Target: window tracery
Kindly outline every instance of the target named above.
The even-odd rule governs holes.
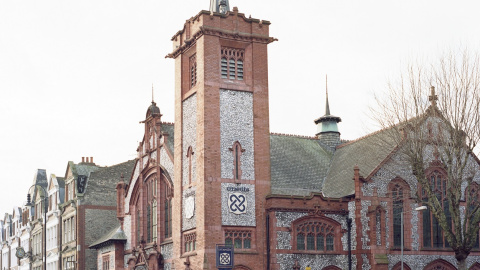
[[[400,247],[402,239],[401,240],[402,231],[401,233],[402,227],[402,218],[401,216],[404,211],[403,204],[404,206],[404,193],[403,189],[399,184],[395,184],[392,190],[393,217],[393,235],[394,233],[393,242],[393,246],[396,247]]]
[[[196,232],[194,232],[190,233],[184,234],[184,252],[191,252],[196,250]]]
[[[225,47],[221,47],[221,61],[220,65],[221,67],[221,79],[239,80],[243,80],[244,76],[244,50],[242,49],[231,48]]]
[[[428,209],[423,211],[423,246],[430,248],[448,248],[449,246],[439,222],[430,210]],[[447,224],[452,224],[452,220],[449,208],[448,200],[446,195],[447,189],[447,181],[446,174],[438,169],[435,169],[427,175],[429,182],[429,188],[436,196],[444,210],[447,221]],[[422,187],[422,201],[428,201],[427,193],[424,187]]]
[[[296,250],[317,251],[328,252],[335,251],[335,242],[339,240],[340,235],[339,226],[327,221],[321,220],[307,220],[294,225],[294,232],[296,235]]]
[[[235,249],[249,249],[251,248],[252,236],[252,232],[248,230],[225,230],[225,244],[228,245],[233,245]]]

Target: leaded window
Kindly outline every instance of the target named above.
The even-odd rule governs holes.
[[[151,214],[150,205],[147,205],[147,242],[151,242]]]
[[[297,250],[318,251],[335,251],[335,230],[336,226],[327,222],[319,221],[306,221],[306,222],[299,224],[295,226],[296,238],[296,246]]]
[[[137,244],[140,244],[140,216],[140,210],[137,210],[136,225],[136,238]]]
[[[396,247],[400,247],[402,241],[401,237],[402,233],[401,231],[402,227],[402,218],[401,216],[403,212],[403,204],[404,202],[403,197],[404,195],[403,188],[397,184],[393,187],[392,192],[393,214],[393,234],[394,241],[393,245]]]
[[[157,241],[157,202],[155,199],[152,204],[152,241],[155,242]]]
[[[226,230],[225,233],[225,244],[228,245],[233,245],[235,249],[251,249],[252,232],[247,230]]]
[[[190,233],[184,234],[184,252],[190,252],[195,250],[196,248],[196,234],[197,233],[194,232]]]
[[[429,209],[423,211],[423,247],[440,248],[448,248],[449,244],[446,239],[444,235],[443,231],[438,220]],[[442,206],[446,216],[447,222],[451,227],[452,221],[450,213],[447,196],[446,198],[447,182],[446,177],[439,170],[434,170],[428,177],[430,186],[428,187],[436,196],[438,200]],[[426,191],[422,189],[423,200],[426,201],[428,200]]]

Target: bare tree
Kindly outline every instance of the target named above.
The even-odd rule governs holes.
[[[441,228],[440,236],[444,238],[443,247],[450,247],[455,253],[459,269],[466,269],[466,259],[474,247],[478,245],[480,217],[478,183],[480,176],[479,161],[474,153],[480,140],[480,79],[479,58],[477,54],[471,54],[466,50],[458,54],[452,52],[442,57],[436,62],[430,65],[414,64],[410,65],[397,83],[390,83],[386,95],[377,99],[378,106],[373,111],[373,117],[389,135],[389,141],[393,138],[398,147],[398,152],[412,169],[412,173],[417,179],[419,187],[416,197],[416,201],[427,206],[435,221]],[[436,247],[439,243],[423,237],[424,246]],[[443,172],[443,176],[432,176],[432,167]]]

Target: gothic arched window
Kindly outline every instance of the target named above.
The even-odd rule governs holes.
[[[221,52],[220,71],[222,79],[237,80],[244,80],[244,50],[242,49],[222,47]]]
[[[466,208],[467,212],[467,217],[471,215],[476,211],[480,211],[478,209],[480,202],[480,185],[474,182],[469,185],[465,191],[465,198],[467,206]],[[476,241],[473,245],[473,248],[477,248],[476,249],[480,248],[479,238],[480,232],[480,230],[476,237]]]
[[[423,247],[442,248],[448,248],[449,246],[439,222],[435,217],[431,211],[428,209],[423,211]],[[447,221],[447,224],[451,224],[452,221],[449,209],[448,200],[446,196],[447,186],[447,179],[445,174],[438,170],[434,170],[428,174],[428,178],[430,186],[428,187],[436,196],[438,200],[442,206],[444,210]],[[425,202],[428,200],[426,191],[422,187],[422,198]]]
[[[403,211],[403,207],[404,199],[403,198],[404,194],[403,189],[400,185],[396,184],[395,185],[392,189],[392,193],[393,215],[393,235],[394,233],[393,242],[393,246],[396,247],[400,247],[402,239],[401,238],[402,233],[401,231],[402,227],[401,225],[402,219],[401,221],[401,216],[404,210]]]
[[[197,81],[197,69],[196,54],[195,54],[191,56],[189,60],[190,68],[190,88],[192,88],[196,85]]]
[[[152,232],[152,242],[156,242],[157,240],[157,202],[154,198],[152,205],[152,226],[151,224]]]
[[[242,173],[241,166],[241,156],[244,151],[245,153],[245,151],[242,147],[238,141],[237,140],[229,150],[232,151],[233,155],[233,178],[236,180],[240,180],[241,178]]]
[[[188,167],[188,184],[192,183],[192,162],[194,151],[193,153],[193,148],[190,146],[187,151]]]
[[[341,234],[340,229],[340,225],[334,223],[327,220],[319,219],[321,220],[315,219],[316,220],[306,219],[294,224],[294,232],[296,235],[296,250],[314,251],[318,251],[327,252],[335,251],[336,241],[340,240]]]

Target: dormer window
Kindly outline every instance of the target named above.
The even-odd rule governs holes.
[[[221,52],[221,60],[220,64],[221,68],[221,79],[238,80],[244,80],[244,51],[245,50],[241,49],[222,47]]]

